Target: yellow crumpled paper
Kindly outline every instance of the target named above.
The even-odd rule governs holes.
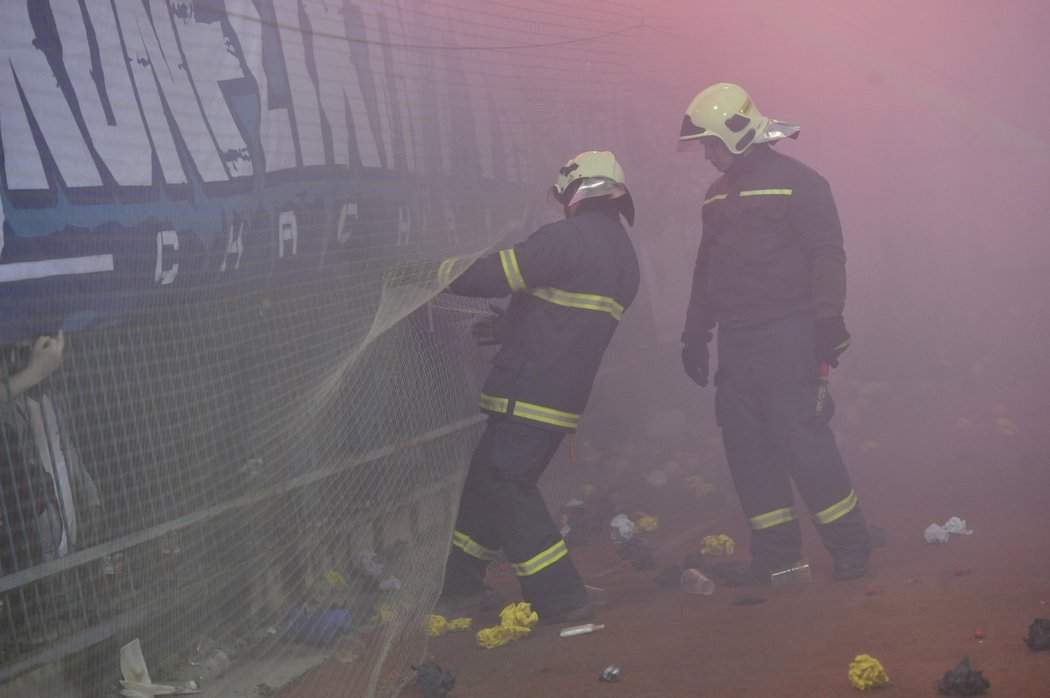
[[[705,555],[710,555],[714,556],[723,555],[733,555],[735,551],[735,543],[728,535],[722,534],[705,536],[701,541],[701,553]]]
[[[995,427],[997,434],[1005,436],[1013,436],[1017,434],[1019,430],[1016,424],[1006,417],[997,417],[995,421]]]
[[[857,655],[849,667],[849,679],[854,688],[863,691],[884,686],[889,684],[889,678],[880,662],[872,656],[865,654]]]
[[[333,589],[342,590],[348,588],[348,584],[344,576],[336,570],[330,569],[322,576],[325,580]]]
[[[468,629],[472,623],[472,618],[461,617],[449,620],[444,616],[437,614],[431,614],[428,619],[428,625],[427,632],[429,637],[440,637],[446,634],[446,632]]]
[[[697,475],[687,478],[686,482],[688,487],[693,490],[694,494],[698,497],[702,497],[715,492],[716,488],[705,480],[702,475]]]
[[[372,619],[377,620],[381,623],[385,623],[389,621],[395,613],[396,609],[394,605],[387,603],[380,603],[376,605],[374,618]]]
[[[652,515],[645,515],[640,517],[637,523],[637,527],[640,531],[647,532],[656,531],[659,525],[658,518]]]
[[[477,632],[477,642],[482,648],[490,649],[504,645],[529,633],[531,629],[520,626],[502,626],[502,625],[483,629]]]
[[[529,633],[539,620],[538,614],[532,611],[530,603],[524,602],[507,605],[500,613],[501,625],[479,630],[476,635],[477,642],[482,648],[490,649],[504,645]]]
[[[664,461],[660,468],[667,474],[670,475],[681,473],[683,469],[682,465],[676,460],[669,459]]]
[[[518,626],[530,629],[539,621],[538,614],[531,609],[531,605],[525,601],[507,605],[500,613],[501,626]]]

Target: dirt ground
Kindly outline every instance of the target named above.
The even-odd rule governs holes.
[[[1050,698],[1050,652],[1033,652],[1022,642],[1034,618],[1050,618],[1050,411],[1046,384],[1031,384],[1006,395],[948,394],[919,395],[911,400],[849,394],[835,421],[842,421],[844,451],[867,519],[887,531],[888,544],[874,551],[868,578],[847,582],[830,581],[830,562],[809,524],[803,524],[814,581],[786,587],[720,588],[707,597],[657,587],[652,580],[658,570],[639,571],[628,568],[595,582],[606,588],[610,602],[596,610],[604,629],[589,635],[560,639],[557,627],[539,627],[523,639],[497,649],[480,649],[470,631],[430,640],[427,659],[457,674],[450,698],[598,697],[742,697],[815,698],[859,695],[846,676],[851,660],[862,652],[876,657],[885,668],[891,684],[872,693],[883,696],[937,696],[934,683],[965,657],[992,682],[988,695],[1016,698]],[[974,534],[952,536],[946,545],[929,545],[922,539],[925,528],[955,516],[964,519]],[[744,516],[737,513],[703,534],[726,533],[740,544],[735,558],[747,562]],[[658,566],[680,564],[684,553],[698,548],[699,535],[678,549],[659,555]],[[340,695],[335,671],[329,692],[312,676],[311,696]],[[600,682],[599,672],[613,662],[622,668],[617,683]],[[764,598],[760,605],[735,606],[733,600],[748,594]],[[400,698],[423,696],[422,690],[410,683]],[[291,687],[280,696],[308,698]]]

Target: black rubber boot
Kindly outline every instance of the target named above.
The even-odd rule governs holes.
[[[845,581],[857,579],[866,576],[868,568],[867,557],[855,556],[844,556],[834,560],[833,564],[832,579],[836,581]]]

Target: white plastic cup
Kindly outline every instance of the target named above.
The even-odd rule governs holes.
[[[680,585],[682,590],[692,594],[707,595],[711,595],[715,588],[714,583],[701,572],[694,568],[688,568],[682,574],[680,580]]]

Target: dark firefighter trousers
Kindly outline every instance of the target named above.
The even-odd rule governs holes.
[[[813,316],[801,314],[745,328],[719,326],[715,408],[734,485],[751,527],[751,552],[754,565],[775,568],[801,559],[801,530],[794,506],[792,480],[804,501],[825,546],[834,559],[869,556],[870,544],[866,524],[829,424],[834,407],[829,396],[821,416],[817,416],[819,361],[816,356]]]
[[[539,479],[564,438],[564,433],[532,426],[523,422],[494,415],[489,417],[486,428],[473,455],[464,486],[445,575],[444,594],[468,595],[482,590],[486,567],[501,548],[520,582],[523,598],[541,618],[583,606],[587,603],[586,588],[567,551],[564,540],[551,517],[537,485]]]

